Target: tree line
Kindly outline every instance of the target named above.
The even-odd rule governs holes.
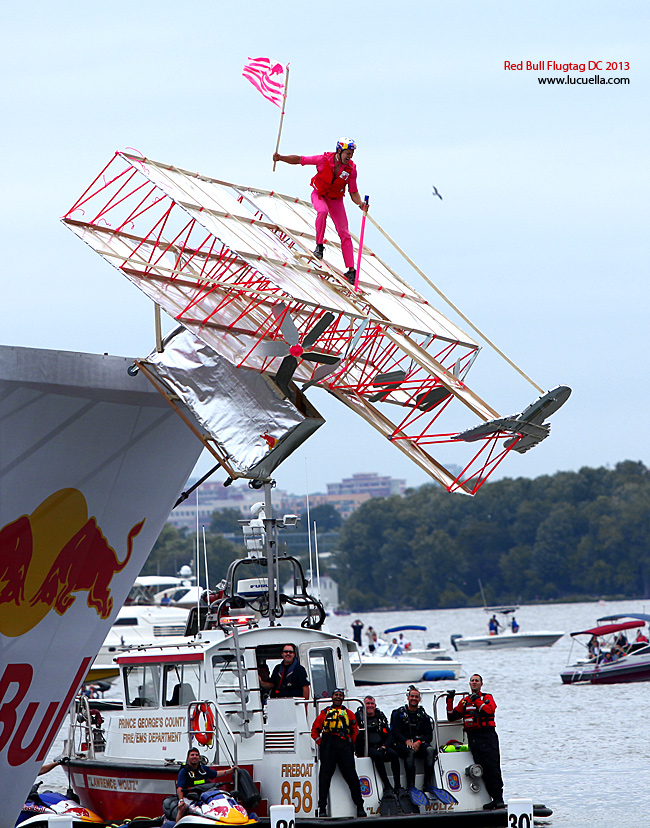
[[[486,483],[474,498],[451,495],[434,484],[407,491],[406,495],[369,499],[343,523],[329,506],[312,509],[312,517],[328,534],[328,548],[334,552],[320,566],[338,582],[341,600],[353,612],[381,608],[444,608],[482,603],[479,580],[489,603],[524,602],[602,597],[646,597],[650,596],[650,472],[641,462],[623,461],[612,469],[588,468],[533,478],[506,479]],[[213,584],[225,575],[230,560],[244,554],[236,509],[217,512],[206,538],[210,579]],[[141,574],[174,574],[194,557],[195,535],[166,525]],[[301,553],[298,536],[288,544],[291,554]]]

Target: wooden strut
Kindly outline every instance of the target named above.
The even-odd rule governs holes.
[[[282,109],[276,146],[275,153],[277,154],[279,151],[280,140],[285,112],[285,107],[287,95],[288,88],[289,74],[289,64],[287,64],[286,71],[286,76],[285,83],[282,106]],[[274,161],[273,166],[274,173],[276,169],[276,161]]]
[[[437,294],[490,346],[512,367],[536,389],[541,395],[545,391],[538,385],[521,369],[510,359],[479,329],[460,310],[426,275],[384,230],[372,216],[368,214],[367,217],[380,232],[406,260]]]

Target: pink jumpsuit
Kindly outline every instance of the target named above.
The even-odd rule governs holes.
[[[341,242],[342,254],[346,267],[354,269],[354,254],[343,198],[329,198],[321,195],[314,189],[311,195],[311,201],[317,212],[316,223],[316,244],[323,244],[324,240],[327,216],[330,215],[333,221]],[[301,156],[300,165],[316,165],[319,169],[326,162],[325,154],[313,156]],[[351,173],[348,182],[348,189],[350,193],[357,192],[356,170]]]

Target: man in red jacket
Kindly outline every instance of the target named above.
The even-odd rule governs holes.
[[[347,270],[345,277],[350,284],[354,284],[356,273],[354,266],[354,253],[343,198],[347,187],[352,201],[364,211],[368,209],[358,193],[356,166],[352,160],[356,145],[353,139],[345,137],[338,141],[335,153],[328,152],[314,156],[282,155],[275,153],[272,160],[290,164],[313,165],[317,166],[317,172],[310,182],[313,188],[311,199],[313,205],[317,212],[316,223],[316,248],[313,255],[318,259],[322,259],[324,254],[324,241],[327,215],[331,216],[341,241],[342,254]]]
[[[447,717],[449,721],[462,720],[468,739],[469,746],[475,761],[482,766],[484,783],[492,801],[484,806],[487,811],[505,807],[503,800],[503,784],[500,766],[500,757],[499,742],[495,727],[495,718],[496,704],[491,694],[482,693],[483,678],[478,674],[473,674],[469,680],[470,694],[464,696],[457,705],[453,707],[454,691],[447,693]]]
[[[320,747],[320,766],[318,784],[319,789],[318,802],[318,817],[325,817],[329,790],[332,777],[337,766],[349,788],[352,799],[357,809],[357,817],[366,817],[358,776],[356,770],[353,745],[360,730],[354,713],[343,705],[344,693],[342,689],[336,689],[332,694],[332,705],[324,709],[316,719],[312,727],[311,736]]]

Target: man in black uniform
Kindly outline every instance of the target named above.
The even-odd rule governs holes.
[[[467,734],[469,747],[476,763],[483,767],[483,778],[486,789],[493,800],[484,806],[487,811],[506,807],[503,801],[503,782],[501,772],[499,742],[495,727],[495,716],[496,704],[491,694],[482,693],[482,678],[478,673],[470,676],[470,694],[464,696],[457,705],[453,707],[454,691],[447,693],[447,718],[451,722],[462,718],[464,727]]]
[[[424,790],[428,791],[431,786],[434,765],[437,755],[431,719],[426,712],[420,705],[421,696],[417,688],[410,686],[408,694],[408,703],[392,712],[391,719],[391,733],[395,744],[395,748],[404,761],[406,780],[406,786],[415,804],[423,803],[422,793],[415,788],[415,759],[420,758],[424,760]]]
[[[320,758],[318,808],[318,817],[326,816],[327,802],[331,780],[337,765],[350,791],[351,797],[357,809],[357,817],[366,817],[358,776],[356,770],[353,746],[359,731],[356,718],[352,712],[343,705],[344,693],[343,689],[336,689],[332,694],[332,705],[324,709],[316,719],[312,727],[311,736],[320,747]]]
[[[366,735],[367,733],[368,754],[372,760],[383,785],[383,794],[393,793],[394,788],[399,788],[400,776],[400,767],[399,756],[392,746],[393,742],[388,721],[384,713],[376,707],[376,702],[373,696],[365,696],[364,701],[364,708],[358,708],[356,715],[360,727],[360,731],[355,744],[355,751],[357,756],[364,756],[366,747]],[[393,775],[394,787],[390,785],[385,766],[385,762],[390,762]]]
[[[282,698],[301,697],[309,700],[309,690],[310,684],[305,669],[298,663],[294,644],[288,643],[283,646],[282,653],[282,662],[274,667],[269,682],[260,678],[260,687],[270,691],[270,698]]]

